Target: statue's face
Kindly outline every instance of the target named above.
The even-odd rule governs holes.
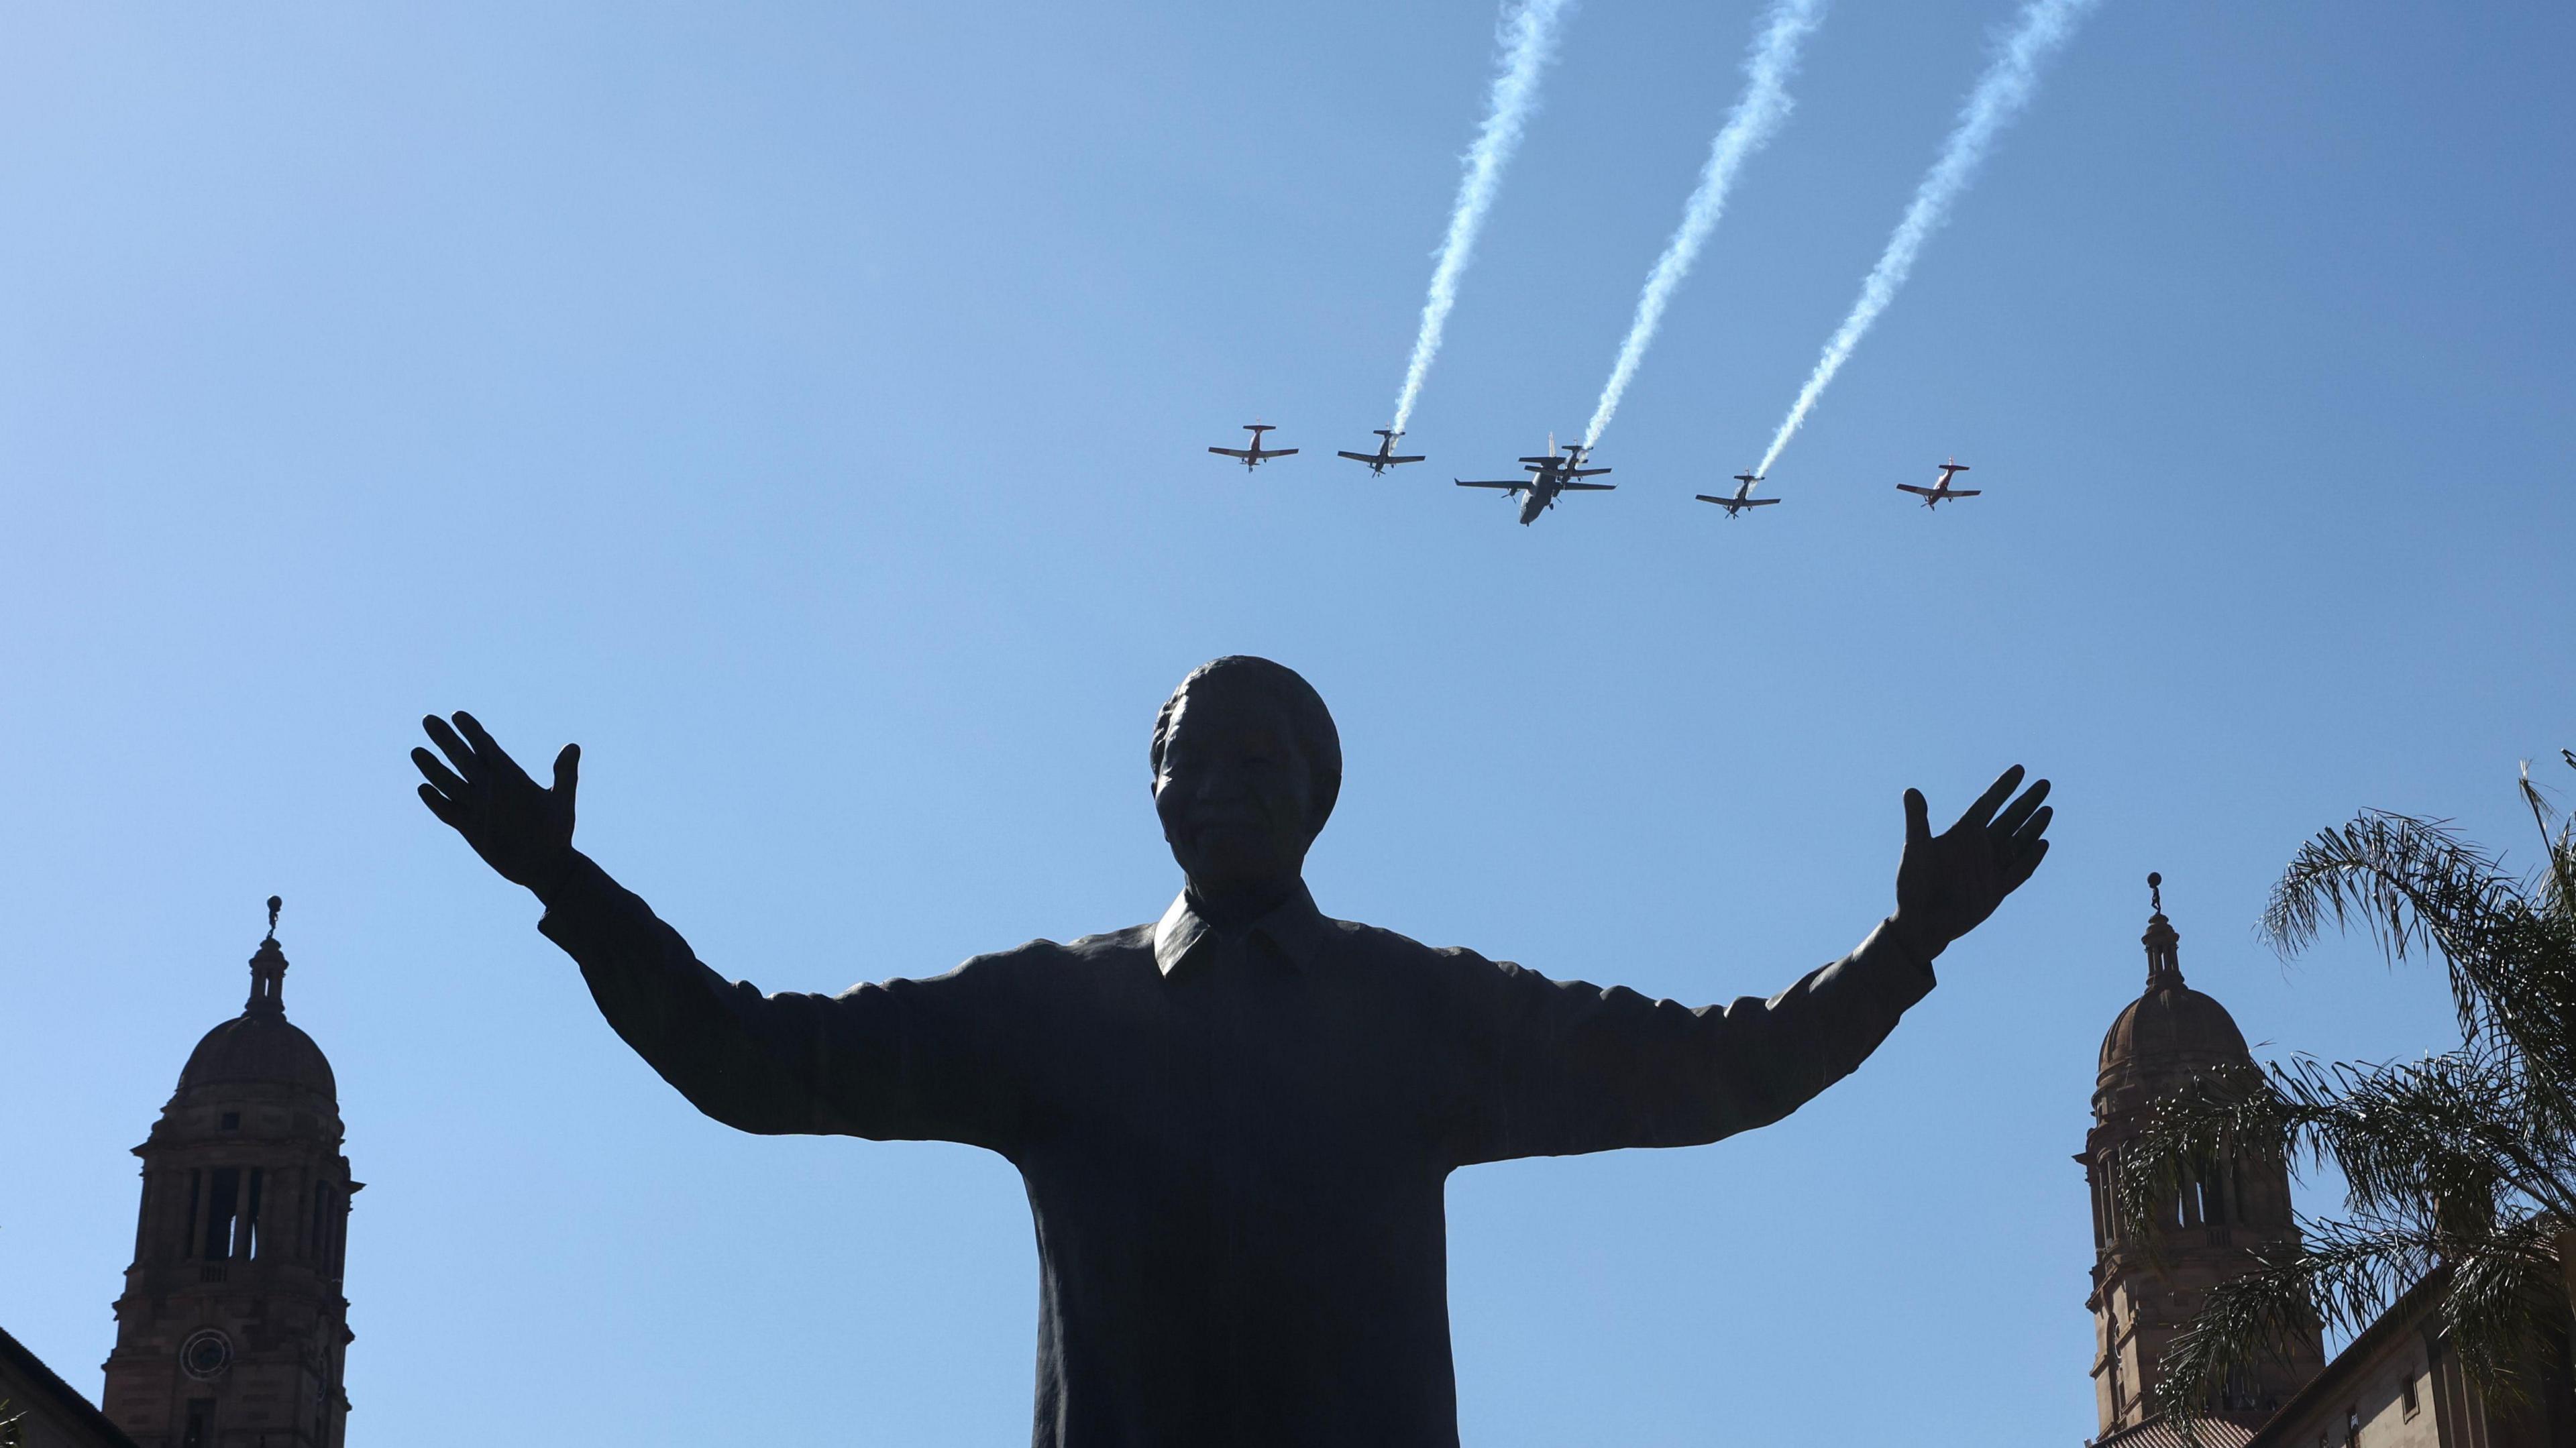
[[[1217,886],[1254,884],[1296,875],[1312,838],[1313,781],[1310,767],[1295,744],[1285,711],[1256,691],[1220,686],[1195,688],[1183,695],[1172,716],[1153,792],[1158,815],[1176,860],[1194,883]]]

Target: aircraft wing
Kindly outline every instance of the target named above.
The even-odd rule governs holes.
[[[1339,450],[1336,456],[1365,463],[1383,461],[1374,453],[1361,453],[1344,450]]]
[[[1713,495],[1694,495],[1697,500],[1730,507],[1736,504],[1737,500],[1731,497],[1714,496]]]
[[[1608,468],[1595,468],[1591,469],[1570,469],[1561,471],[1561,476],[1572,478],[1588,477],[1601,475],[1609,473],[1614,470]]]
[[[1212,446],[1207,449],[1211,453],[1239,459],[1248,459],[1254,455],[1244,450]]]
[[[1899,490],[1926,497],[1939,496],[1939,490],[1932,488],[1915,485],[1898,484],[1894,486]],[[1951,496],[1959,495],[1952,492]]]
[[[1417,462],[1426,460],[1427,455],[1398,455],[1377,459],[1388,464],[1399,464]]]
[[[1578,482],[1565,482],[1560,484],[1561,490],[1615,490],[1618,485]]]
[[[1294,455],[1300,450],[1296,448],[1285,449],[1255,450],[1255,455],[1263,459],[1282,457]]]
[[[1952,489],[1945,495],[1952,499],[1976,496],[1980,495],[1982,490]]]
[[[1499,489],[1516,492],[1524,489],[1528,485],[1522,480],[1494,481],[1481,481],[1453,479],[1456,485],[1464,487]]]
[[[1779,497],[1767,498],[1728,499],[1727,501],[1739,507],[1756,507],[1776,504],[1782,501]]]

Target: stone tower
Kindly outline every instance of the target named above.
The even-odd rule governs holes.
[[[2160,1094],[2194,1076],[2225,1066],[2253,1067],[2245,1040],[2229,1014],[2215,999],[2185,986],[2178,962],[2178,933],[2161,910],[2160,876],[2149,875],[2152,917],[2142,938],[2149,966],[2145,992],[2118,1015],[2101,1047],[2091,1130],[2081,1157],[2091,1190],[2097,1255],[2088,1307],[2095,1317],[2097,1348],[2093,1367],[2100,1427],[2095,1444],[2114,1445],[2153,1421],[2161,1355],[2213,1286],[2248,1271],[2257,1246],[2297,1240],[2286,1163],[2240,1158],[2185,1193],[2144,1242],[2122,1230],[2113,1198],[2112,1165],[2120,1148],[2139,1133],[2147,1106]],[[2313,1328],[2288,1347],[2286,1363],[2266,1363],[2231,1380],[2203,1409],[2207,1419],[2242,1431],[2257,1427],[2323,1368],[2322,1336]],[[2240,1431],[2206,1436],[2204,1442],[2242,1442]]]
[[[251,994],[242,1015],[213,1027],[196,1046],[146,1143],[135,1148],[143,1178],[134,1261],[115,1307],[118,1340],[105,1366],[104,1409],[141,1448],[341,1448],[349,1405],[342,1388],[348,1305],[342,1291],[345,1227],[355,1183],[345,1156],[333,1071],[320,1049],[283,1014],[282,981],[288,964],[274,934],[279,900],[270,898],[270,932],[251,959]]]

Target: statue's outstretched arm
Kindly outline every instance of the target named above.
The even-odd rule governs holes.
[[[1460,1164],[1538,1155],[1563,1155],[1620,1148],[1700,1145],[1781,1119],[1857,1067],[1934,984],[1931,968],[1882,925],[1853,953],[1806,976],[1778,995],[1695,1009],[1619,987],[1552,980],[1516,966],[1463,958],[1479,1006],[1471,1011],[1471,1123],[1457,1153]]]
[[[962,1141],[1008,1152],[1018,1135],[1021,1096],[1016,1035],[1026,1008],[1010,985],[1008,959],[979,960],[941,977],[861,986],[839,996],[786,993],[770,996],[705,967],[680,935],[571,845],[579,750],[569,745],[558,760],[554,788],[538,787],[469,715],[458,714],[453,727],[433,716],[424,725],[447,761],[415,749],[423,801],[502,875],[533,890],[547,906],[540,928],[577,961],[608,1023],[658,1072],[709,1116],[746,1131]]]
[[[1695,1010],[1628,990],[1549,980],[1519,968],[1460,958],[1473,1075],[1460,1162],[1624,1148],[1699,1144],[1780,1119],[1858,1067],[1934,983],[1931,960],[2029,878],[2047,851],[2046,780],[2013,798],[2022,770],[2007,770],[1949,831],[1934,835],[1922,795],[1905,792],[1906,843],[1897,878],[1897,910],[1849,955],[1804,977],[1779,995]]]

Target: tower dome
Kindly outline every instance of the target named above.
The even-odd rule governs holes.
[[[2250,1049],[2231,1015],[2216,999],[2186,986],[2178,961],[2178,933],[2160,908],[2160,876],[2150,876],[2156,896],[2143,941],[2150,966],[2144,993],[2121,1011],[2104,1037],[2099,1056],[2095,1100],[2097,1116],[2108,1116],[2140,1105],[2171,1086],[2219,1067],[2252,1065]]]
[[[198,1043],[181,1071],[176,1091],[182,1098],[207,1087],[258,1084],[299,1088],[336,1101],[336,1081],[326,1056],[307,1034],[286,1019],[282,1006],[282,978],[288,964],[273,934],[262,941],[251,961],[254,990],[241,1015],[213,1027]]]

